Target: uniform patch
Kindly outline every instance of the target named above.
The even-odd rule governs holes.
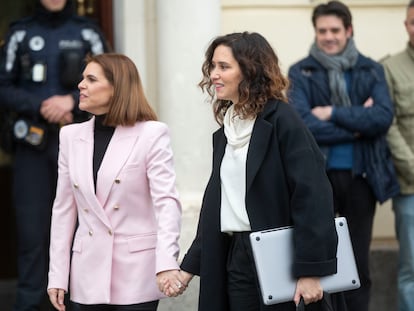
[[[39,36],[35,36],[30,39],[29,44],[30,49],[34,51],[39,51],[44,48],[45,44],[45,39]]]
[[[62,49],[78,49],[82,48],[82,42],[78,40],[63,40],[59,41],[59,48]]]

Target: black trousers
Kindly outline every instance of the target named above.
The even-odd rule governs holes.
[[[137,304],[127,305],[111,305],[103,304],[91,305],[87,305],[79,304],[74,302],[70,302],[70,307],[71,305],[70,311],[156,311],[158,306],[159,300]]]
[[[348,224],[355,257],[361,283],[361,288],[354,290],[345,292],[346,304],[349,310],[356,311],[369,311],[369,306],[371,283],[369,268],[369,263],[370,245],[372,237],[372,231],[376,205],[376,200],[372,191],[365,178],[361,176],[353,176],[350,170],[332,170],[327,172],[333,188],[335,210],[338,215],[346,217]]]
[[[231,238],[231,242],[228,256],[227,269],[229,308],[230,311],[295,311],[296,309],[294,302],[290,302],[267,306],[263,304],[258,283],[256,270],[254,265],[254,261],[249,238],[249,232],[243,232],[239,233],[234,233]],[[319,302],[306,306],[306,310],[311,311],[321,310]],[[274,259],[277,263],[277,258]]]

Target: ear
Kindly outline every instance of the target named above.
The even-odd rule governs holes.
[[[352,25],[350,26],[346,29],[346,34],[347,38],[351,38],[353,35],[353,29]]]

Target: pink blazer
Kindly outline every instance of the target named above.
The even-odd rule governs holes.
[[[179,268],[177,261],[179,249],[178,244],[181,222],[181,207],[175,185],[175,173],[168,129],[164,123],[154,121],[140,122],[131,127],[117,126],[109,144],[97,176],[96,195],[94,188],[92,163],[93,155],[93,138],[94,118],[86,122],[63,127],[60,134],[59,171],[57,191],[52,214],[49,279],[48,288],[61,288],[67,290],[70,278],[70,300],[84,304],[131,304],[155,300],[164,297],[156,285],[156,272]],[[79,223],[76,228],[77,218]]]

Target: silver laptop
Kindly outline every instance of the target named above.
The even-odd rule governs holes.
[[[293,300],[296,287],[296,281],[292,276],[293,248],[293,226],[276,229],[250,233],[250,238],[264,304],[269,305]],[[358,274],[346,219],[343,217],[336,217],[335,222],[338,236],[337,259],[337,274],[326,276],[321,278],[321,284],[325,292],[331,293],[355,289],[360,287],[360,282]]]

